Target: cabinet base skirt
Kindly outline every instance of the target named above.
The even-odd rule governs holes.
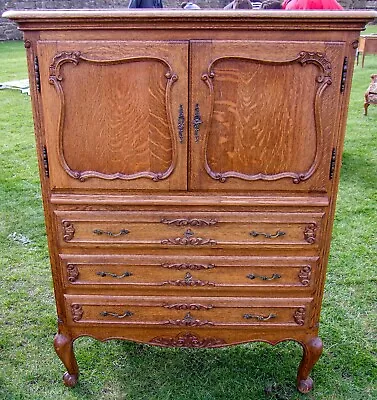
[[[309,374],[321,355],[323,347],[321,339],[317,336],[313,336],[303,333],[300,338],[296,337],[282,336],[278,338],[274,338],[272,334],[238,342],[242,343],[256,341],[262,341],[275,345],[283,341],[292,340],[300,343],[303,348],[303,356],[298,370],[297,379],[297,389],[302,393],[307,393],[313,388],[313,380],[310,378]],[[200,348],[211,348],[222,347],[236,343],[228,343],[220,335],[216,336],[216,333],[210,334],[207,329],[204,334],[200,332],[200,328],[196,330],[176,333],[172,332],[168,336],[165,331],[163,335],[157,336],[145,343],[165,347]],[[80,336],[90,336],[103,341],[111,339],[123,339],[118,337],[104,337],[100,338],[95,335],[78,335],[74,338],[65,334],[59,333],[55,336],[54,343],[55,349],[57,354],[67,369],[63,376],[63,381],[66,386],[73,387],[77,384],[78,380],[79,371],[73,348],[73,341]]]

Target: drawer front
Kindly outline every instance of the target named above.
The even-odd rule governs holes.
[[[260,246],[265,247],[294,248],[298,247],[317,248],[320,242],[322,234],[322,221],[325,213],[291,213],[273,212],[203,213],[197,212],[193,215],[182,216],[182,213],[147,212],[83,211],[55,211],[61,246],[74,245],[96,246],[100,244],[104,246],[178,248],[207,248],[248,247]]]
[[[272,288],[281,289],[298,290],[302,293],[313,289],[318,270],[319,258],[315,257],[205,257],[195,256],[191,257],[163,256],[112,256],[100,255],[84,256],[60,254],[61,264],[66,290],[75,289],[92,288],[100,290],[114,290],[133,291],[149,289],[168,291],[187,291],[193,293],[202,290],[216,292],[227,289],[260,291],[264,293],[266,289],[270,292]]]
[[[311,298],[293,299],[265,299],[249,298],[241,299],[201,297],[190,298],[180,297],[162,297],[86,296],[65,295],[69,324],[104,324],[136,326],[140,325],[144,326],[179,327],[204,327],[208,328],[226,326],[281,326],[294,327],[307,326],[310,322]]]

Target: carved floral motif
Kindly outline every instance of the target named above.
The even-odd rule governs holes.
[[[150,343],[162,346],[176,347],[199,348],[207,348],[221,346],[227,344],[223,339],[215,338],[203,338],[199,336],[194,335],[190,333],[181,333],[175,337],[156,337],[150,341]]]
[[[182,270],[186,269],[193,270],[211,269],[215,268],[215,265],[213,264],[196,264],[184,263],[178,264],[180,263],[174,264],[165,263],[160,265],[164,268]]]
[[[213,326],[214,324],[213,322],[206,320],[202,320],[196,319],[188,312],[184,317],[183,319],[172,320],[172,319],[163,322],[162,324],[166,325],[181,326],[199,327],[208,325]]]
[[[190,218],[170,219],[162,218],[161,223],[178,226],[212,226],[217,224],[218,222],[217,220],[209,219],[207,220],[195,218],[191,219]]]
[[[187,272],[184,279],[176,280],[171,280],[163,282],[162,285],[183,286],[216,286],[215,282],[198,280],[195,280],[192,275],[188,272]]]
[[[163,306],[164,308],[180,310],[208,310],[214,308],[214,306],[212,305],[191,304],[190,304],[164,304]]]
[[[217,243],[215,240],[211,239],[205,239],[200,237],[196,237],[195,238],[194,233],[191,229],[187,229],[189,230],[186,230],[183,237],[171,238],[161,240],[161,244],[164,245],[181,245],[188,246],[211,245],[216,245]]]

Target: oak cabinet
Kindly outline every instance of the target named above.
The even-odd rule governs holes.
[[[206,11],[191,12],[171,11],[67,11],[9,12],[4,15],[17,21],[25,34],[32,93],[35,129],[58,318],[58,333],[53,341],[58,355],[67,368],[63,381],[70,387],[77,383],[78,368],[73,351],[73,341],[84,334],[103,340],[119,338],[163,346],[190,347],[217,347],[259,340],[274,344],[291,338],[301,344],[304,351],[297,378],[298,389],[305,393],[313,387],[309,374],[323,351],[318,326],[333,220],[352,71],[360,29],[376,15],[372,12],[240,12]]]
[[[51,188],[109,189],[184,190],[200,191],[210,189],[218,191],[241,190],[328,191],[329,165],[337,134],[341,109],[333,106],[339,103],[342,65],[332,61],[345,55],[345,43],[307,42],[294,43],[259,41],[188,41],[142,42],[62,41],[38,44],[38,57],[40,73],[50,85],[46,87],[43,105],[47,138]],[[285,101],[291,97],[299,98],[300,102]],[[186,120],[190,113],[192,121]]]

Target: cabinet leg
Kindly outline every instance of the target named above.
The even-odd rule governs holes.
[[[65,385],[69,387],[73,387],[76,385],[78,378],[78,367],[76,359],[74,354],[73,347],[73,340],[69,337],[58,333],[54,339],[54,344],[55,350],[58,356],[65,366],[67,370],[63,376],[63,380]]]
[[[303,356],[299,367],[297,379],[297,388],[301,393],[305,393],[309,392],[312,388],[313,382],[309,375],[313,367],[318,360],[322,353],[323,347],[322,340],[318,337],[313,337],[309,341],[301,343],[303,348]]]

